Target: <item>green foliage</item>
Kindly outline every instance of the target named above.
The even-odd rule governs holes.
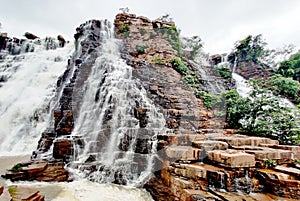
[[[251,61],[257,64],[258,62],[259,64],[259,60],[264,54],[264,47],[266,44],[262,39],[262,34],[255,36],[250,35],[248,36],[244,39],[236,43],[234,51],[239,61],[244,61],[249,62]]]
[[[166,39],[171,45],[174,50],[176,50],[179,57],[182,57],[183,53],[182,46],[181,42],[179,38],[179,34],[175,25],[167,26],[164,25],[160,30],[164,39]]]
[[[228,127],[237,129],[242,127],[241,123],[238,121],[245,117],[245,113],[246,115],[251,109],[248,101],[240,96],[239,95],[236,90],[232,89],[233,90],[228,90],[221,93],[221,101],[222,101],[225,108],[226,114],[226,122],[228,123]]]
[[[298,94],[300,90],[300,84],[299,82],[292,79],[293,78],[288,78],[284,77],[281,75],[276,74],[269,78],[268,82],[267,80],[267,85],[270,85],[271,90],[277,95],[281,95],[287,97],[293,101],[294,102],[299,103],[299,98]]]
[[[130,29],[128,24],[124,24],[124,25],[121,26],[121,24],[118,28],[118,34],[122,34],[127,37],[129,36]]]
[[[300,165],[300,159],[297,159],[295,162],[295,164]]]
[[[196,87],[196,84],[193,76],[189,75],[188,75],[184,77],[185,82],[189,84],[194,88]]]
[[[150,39],[151,39],[155,38],[156,34],[155,32],[151,31],[150,34]]]
[[[218,74],[225,79],[230,79],[232,78],[232,74],[230,70],[230,69],[223,67],[217,67],[215,68]]]
[[[250,94],[249,98],[246,99],[246,103],[250,105],[250,109],[240,121],[243,131],[251,135],[256,135],[263,136],[279,140],[281,144],[295,144],[299,142],[300,136],[300,132],[299,127],[300,123],[299,114],[299,110],[287,107],[282,104],[282,98],[275,96],[269,89],[261,87],[264,85],[263,80],[250,80],[250,83],[253,89]]]
[[[173,57],[171,58],[167,61],[171,63],[173,68],[182,75],[189,75],[190,73],[189,68],[185,66],[185,65],[179,57]]]
[[[15,194],[17,190],[17,187],[13,186],[11,187],[9,187],[8,191],[11,197],[13,197]]]
[[[154,56],[153,58],[153,62],[156,64],[163,65],[164,63],[163,59],[157,56]]]
[[[195,95],[197,98],[201,98],[203,101],[204,106],[209,109],[217,108],[221,101],[220,96],[219,96],[205,92],[206,91],[195,91]]]
[[[16,163],[15,167],[14,165],[10,171],[14,172],[18,172],[22,170],[22,168],[21,164],[18,163],[17,165]]]
[[[144,54],[145,53],[145,49],[149,48],[149,46],[145,45],[136,45],[136,49],[138,54]]]
[[[146,34],[147,32],[144,28],[140,28],[139,31],[142,36]]]
[[[185,50],[189,51],[189,55],[187,55],[188,58],[192,60],[194,60],[198,54],[199,54],[201,49],[203,46],[203,44],[201,38],[198,36],[193,36],[191,37],[185,37],[181,40],[183,41],[182,46]]]
[[[278,73],[285,77],[291,77],[295,80],[296,80],[300,81],[300,53],[298,53],[293,55],[288,59],[290,60],[286,60],[280,63],[280,68],[279,66]]]
[[[266,159],[265,158],[264,163],[265,168],[272,168],[276,166],[277,165],[275,161],[271,159]]]

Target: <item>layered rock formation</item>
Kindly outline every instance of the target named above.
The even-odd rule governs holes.
[[[124,41],[123,57],[127,60],[128,64],[134,67],[134,75],[143,82],[144,87],[148,90],[148,95],[163,111],[167,123],[167,127],[171,129],[168,133],[158,136],[158,153],[163,166],[155,172],[155,176],[144,186],[153,196],[155,200],[226,200],[227,195],[212,189],[221,189],[231,192],[271,192],[279,196],[299,198],[298,191],[300,187],[297,174],[299,170],[289,166],[299,157],[299,147],[278,145],[278,141],[271,140],[266,138],[252,137],[241,135],[233,135],[233,131],[223,129],[223,122],[213,117],[212,112],[203,107],[202,100],[195,97],[192,85],[185,81],[187,75],[178,69],[170,62],[171,58],[178,57],[178,53],[166,36],[162,30],[176,26],[170,22],[163,22],[158,20],[152,21],[144,17],[126,14],[120,14],[116,16],[115,24],[117,36]],[[253,66],[247,73],[239,72],[246,77],[254,77],[260,72]],[[184,63],[192,74],[196,71],[197,67],[192,65],[187,59]],[[279,165],[274,171],[265,170],[266,166],[271,168],[273,162]],[[234,195],[238,199],[257,200],[253,197]],[[140,44],[146,47],[142,53],[138,49]],[[198,91],[205,88],[199,84]],[[201,80],[200,74],[195,80]],[[126,31],[122,30],[126,26]],[[284,174],[283,169],[287,170]]]
[[[144,17],[140,17],[130,14],[118,14],[114,22],[116,37],[123,41],[121,53],[127,64],[133,67],[133,78],[139,81],[149,97],[162,113],[165,121],[165,133],[161,133],[153,139],[146,138],[147,132],[139,132],[145,137],[137,140],[137,148],[133,151],[144,156],[150,153],[149,140],[157,141],[157,156],[153,170],[154,176],[143,186],[151,193],[155,200],[231,200],[227,197],[235,196],[236,200],[258,200],[252,195],[245,195],[250,192],[271,193],[280,196],[300,199],[299,166],[293,164],[296,159],[300,159],[300,148],[296,146],[287,146],[279,145],[278,141],[262,138],[235,134],[235,130],[223,129],[225,123],[223,119],[214,116],[214,113],[203,106],[203,101],[195,96],[195,91],[205,90],[204,78],[199,72],[197,64],[182,57],[178,33],[174,23],[160,20],[152,21]],[[68,175],[64,169],[64,165],[70,163],[76,155],[75,149],[85,147],[85,141],[78,136],[72,136],[74,121],[77,117],[81,106],[84,89],[83,84],[91,73],[91,68],[99,55],[95,50],[101,46],[101,21],[93,20],[78,26],[75,35],[77,51],[69,61],[67,69],[57,82],[57,100],[53,113],[53,120],[46,131],[42,133],[37,150],[33,153],[31,163],[20,164],[4,176],[13,180],[64,181],[69,180]],[[131,111],[141,131],[146,127],[149,120],[147,108],[141,107],[138,100]],[[101,136],[96,143],[99,150],[110,134],[110,123],[113,107],[105,112],[105,129],[100,132]],[[106,168],[96,163],[96,155],[90,155],[86,162],[90,176],[97,169]],[[128,150],[128,143],[132,140],[130,135],[124,135],[119,145],[119,149],[123,151]],[[126,184],[121,175],[116,175],[115,183]],[[95,102],[99,102],[99,93],[95,94]],[[242,196],[231,192],[244,192]],[[51,156],[45,159],[50,152]]]

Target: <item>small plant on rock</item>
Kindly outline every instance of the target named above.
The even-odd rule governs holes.
[[[146,34],[147,32],[148,31],[143,28],[142,28],[140,29],[139,30],[139,31],[142,36]]]
[[[185,66],[185,65],[179,57],[173,57],[167,61],[171,63],[173,68],[182,75],[189,75],[190,73],[189,68]]]
[[[15,167],[14,165],[10,171],[14,172],[18,172],[22,170],[22,168],[21,164],[18,163],[17,165],[16,163]]]
[[[267,168],[272,168],[276,166],[277,165],[275,161],[271,159],[265,159],[264,162],[264,167]]]
[[[149,46],[141,45],[136,45],[136,49],[138,54],[144,54],[145,53],[145,49],[149,48]]]

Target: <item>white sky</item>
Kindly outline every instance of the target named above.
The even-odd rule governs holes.
[[[186,36],[199,35],[204,42],[204,50],[212,54],[228,52],[233,48],[235,42],[244,38],[250,34],[254,35],[261,34],[268,44],[270,48],[279,48],[286,44],[293,44],[300,48],[300,0],[105,0],[0,0],[0,21],[2,24],[1,32],[8,32],[9,36],[21,37],[27,31],[34,33],[40,37],[51,36],[55,37],[60,33],[68,40],[73,40],[73,35],[77,26],[90,19],[107,19],[113,22],[115,15],[119,12],[119,8],[129,7],[131,13],[146,16],[152,20],[169,13],[174,20],[182,35]]]

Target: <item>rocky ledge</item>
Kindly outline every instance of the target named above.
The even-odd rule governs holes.
[[[175,23],[158,20],[152,21],[144,17],[140,17],[130,14],[117,14],[115,21],[115,30],[116,36],[124,41],[123,57],[134,69],[133,73],[136,79],[141,80],[143,85],[148,91],[148,95],[163,112],[166,122],[166,127],[169,128],[168,133],[159,135],[157,148],[160,161],[162,165],[156,167],[153,178],[145,186],[155,200],[165,201],[170,200],[233,200],[261,200],[268,199],[264,193],[269,193],[287,198],[300,199],[299,166],[295,163],[300,157],[300,147],[279,145],[278,141],[265,138],[235,134],[235,130],[224,129],[224,120],[215,117],[213,111],[206,109],[203,105],[202,100],[197,98],[194,94],[195,87],[186,81],[186,77],[191,75],[198,84],[197,90],[204,90],[202,78],[197,72],[197,65],[181,56],[181,61],[188,70],[189,74],[183,72],[174,66],[171,60],[180,56],[172,39],[172,32],[168,32],[166,37],[166,30],[174,29]],[[257,67],[250,66],[246,73],[238,72],[249,77],[261,76],[262,71],[256,69]],[[243,192],[242,196],[236,192]],[[143,52],[139,49],[143,46]]]
[[[146,90],[148,96],[160,110],[164,116],[166,132],[157,136],[157,149],[158,155],[153,176],[144,186],[151,194],[155,200],[167,201],[180,200],[232,200],[233,196],[235,200],[265,200],[263,193],[271,193],[278,196],[300,199],[299,165],[294,162],[300,159],[300,147],[279,145],[278,141],[265,138],[247,136],[237,134],[235,130],[224,129],[225,120],[215,116],[213,111],[204,107],[202,99],[196,97],[195,92],[203,90],[203,79],[197,70],[197,64],[184,58],[178,47],[178,33],[174,23],[161,20],[152,21],[144,17],[140,17],[130,14],[118,14],[114,22],[116,37],[123,40],[122,56],[133,69],[133,76]],[[71,133],[74,127],[73,119],[77,114],[82,94],[81,86],[86,79],[97,56],[94,50],[101,45],[100,31],[101,21],[93,20],[78,27],[75,36],[76,41],[80,46],[78,54],[70,60],[66,72],[58,81],[58,91],[62,93],[62,98],[58,101],[58,105],[53,113],[54,127],[47,130],[43,133],[39,142],[38,149],[34,152],[31,163],[20,164],[4,176],[13,180],[61,181],[69,180],[68,175],[63,168],[64,164],[70,162],[74,154],[74,147],[85,146],[80,138],[72,137]],[[135,108],[136,115],[142,126],[144,122],[148,112],[142,108]],[[53,145],[53,155],[44,162],[43,158]],[[244,194],[236,194],[240,191]]]

